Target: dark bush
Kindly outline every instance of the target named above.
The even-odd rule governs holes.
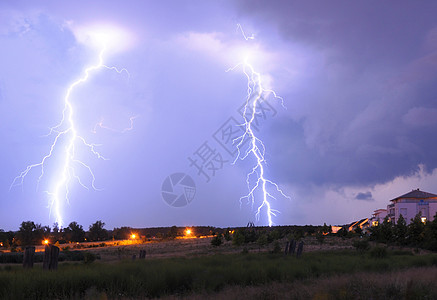
[[[368,241],[363,239],[361,240],[357,240],[353,241],[353,248],[354,246],[357,251],[363,252],[369,249],[370,247],[370,245]]]
[[[90,264],[96,260],[97,258],[97,257],[94,253],[90,252],[85,252],[83,256],[83,260],[85,264]]]
[[[274,244],[273,248],[272,253],[281,253],[281,247],[279,241],[275,241]]]
[[[379,246],[372,248],[370,251],[370,256],[373,258],[379,258],[377,259],[386,258],[388,255],[387,248],[385,247],[380,247]]]
[[[217,234],[211,241],[211,245],[215,246],[216,247],[220,246],[223,242],[223,239],[221,234]]]

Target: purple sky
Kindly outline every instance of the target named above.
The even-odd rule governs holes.
[[[0,229],[15,230],[24,219],[50,226],[55,220],[48,207],[49,198],[46,193],[57,179],[52,174],[60,160],[54,155],[37,190],[37,180],[41,170],[36,168],[29,173],[21,187],[9,188],[15,177],[30,164],[39,162],[50,149],[53,138],[43,136],[61,120],[65,94],[70,84],[82,76],[85,68],[97,60],[99,51],[91,35],[97,27],[114,37],[105,57],[105,65],[128,69],[130,75],[104,69],[96,72],[72,94],[76,124],[83,137],[98,145],[98,151],[110,160],[102,161],[82,150],[76,154],[93,169],[99,191],[83,189],[76,181],[70,185],[70,203],[63,206],[62,212],[65,223],[76,221],[86,227],[100,218],[110,228],[123,226],[144,227],[180,225],[242,226],[253,220],[258,225],[267,225],[265,213],[255,220],[258,197],[254,206],[238,199],[247,193],[245,177],[253,161],[225,163],[207,183],[187,161],[205,141],[228,160],[233,160],[213,138],[213,134],[231,117],[241,123],[242,118],[238,111],[245,99],[246,79],[241,69],[224,72],[241,61],[246,54],[268,87],[284,98],[285,109],[272,99],[270,103],[276,114],[267,116],[259,126],[258,133],[266,145],[267,177],[278,183],[290,199],[279,197],[271,205],[281,212],[273,220],[275,224],[341,224],[369,216],[376,208],[384,208],[389,200],[416,188],[437,194],[437,97],[437,2],[430,1],[398,1],[394,3],[375,1],[299,1],[171,1],[92,1],[75,1],[65,5],[56,0],[37,3],[20,1],[1,1],[0,7],[0,138],[2,142],[0,166]],[[161,196],[161,186],[166,176],[178,172],[186,173],[194,179],[197,188],[194,200],[187,206],[176,208],[165,203]],[[247,35],[254,34],[255,39],[246,41],[237,29],[239,22]],[[91,178],[84,170],[78,171],[85,185],[89,185]],[[122,133],[134,115],[133,129]],[[95,127],[101,120],[106,128]]]

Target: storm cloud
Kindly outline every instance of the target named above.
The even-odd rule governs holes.
[[[387,201],[414,188],[436,193],[431,184],[436,177],[437,157],[435,134],[437,127],[437,4],[433,1],[398,1],[394,3],[375,1],[256,1],[228,2],[127,1],[123,4],[110,1],[77,1],[73,3],[4,1],[0,5],[0,97],[1,141],[0,211],[14,211],[0,220],[0,228],[17,228],[21,221],[30,219],[47,225],[53,221],[44,190],[54,179],[47,175],[36,192],[39,170],[30,173],[22,188],[8,189],[14,178],[29,164],[38,162],[47,151],[51,140],[43,135],[59,121],[62,113],[62,100],[68,87],[97,56],[96,51],[80,37],[80,29],[104,23],[122,29],[130,38],[107,58],[106,64],[129,70],[129,75],[100,72],[74,94],[78,112],[80,130],[111,160],[99,161],[86,154],[82,154],[95,172],[99,191],[72,187],[70,202],[65,204],[65,219],[86,225],[101,219],[109,226],[138,226],[205,225],[225,226],[244,225],[250,220],[265,226],[265,216],[255,219],[256,206],[239,199],[247,193],[246,174],[251,170],[253,161],[236,162],[214,141],[214,133],[230,118],[242,122],[240,109],[246,98],[247,82],[241,68],[226,72],[250,52],[253,65],[262,76],[266,86],[275,90],[284,100],[285,109],[277,99],[269,102],[275,112],[261,123],[256,134],[264,141],[267,162],[266,175],[277,183],[290,198],[273,200],[271,205],[280,212],[274,220],[275,224],[340,224],[370,216],[373,209],[385,207]],[[196,196],[189,205],[177,208],[167,205],[161,194],[162,183],[171,174],[180,172],[190,175],[196,183]],[[208,182],[187,160],[206,142],[222,153],[227,163]],[[246,41],[236,25],[240,23],[249,37],[252,33],[255,39]],[[132,116],[136,116],[133,129],[121,134]],[[105,126],[120,130],[106,130]]]

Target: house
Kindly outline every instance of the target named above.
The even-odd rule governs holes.
[[[356,221],[346,226],[347,231],[354,231],[359,227],[360,229],[364,229],[368,227],[369,227],[369,220],[370,219],[367,218]]]
[[[376,226],[382,223],[387,215],[387,209],[376,209],[372,215],[372,217],[370,220],[370,222],[372,226]]]
[[[386,211],[390,221],[397,223],[401,214],[405,220],[408,225],[413,217],[414,218],[418,213],[421,213],[422,222],[426,222],[428,220],[432,221],[437,211],[437,195],[416,189],[410,192],[390,200],[391,203],[387,207]],[[377,215],[379,216],[383,216],[383,212]],[[380,222],[381,220],[377,220]]]

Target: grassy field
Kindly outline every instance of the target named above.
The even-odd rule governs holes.
[[[280,299],[284,297],[300,299],[316,297],[316,299],[360,299],[369,298],[369,293],[373,293],[375,299],[386,299],[388,295],[397,295],[396,299],[437,299],[436,283],[437,277],[437,254],[414,255],[407,251],[393,251],[381,257],[375,256],[372,252],[362,253],[351,250],[338,250],[336,251],[306,253],[299,259],[281,254],[259,253],[251,253],[217,254],[197,257],[151,258],[144,260],[127,260],[109,263],[95,262],[90,264],[78,263],[64,263],[59,266],[59,270],[54,272],[44,272],[38,264],[31,270],[24,270],[19,266],[0,266],[0,299],[99,299],[114,298],[119,299],[165,297],[171,298],[180,297],[247,299]],[[403,274],[403,279],[393,281],[393,274]],[[431,284],[426,279],[432,278]],[[236,298],[231,295],[241,295]]]

